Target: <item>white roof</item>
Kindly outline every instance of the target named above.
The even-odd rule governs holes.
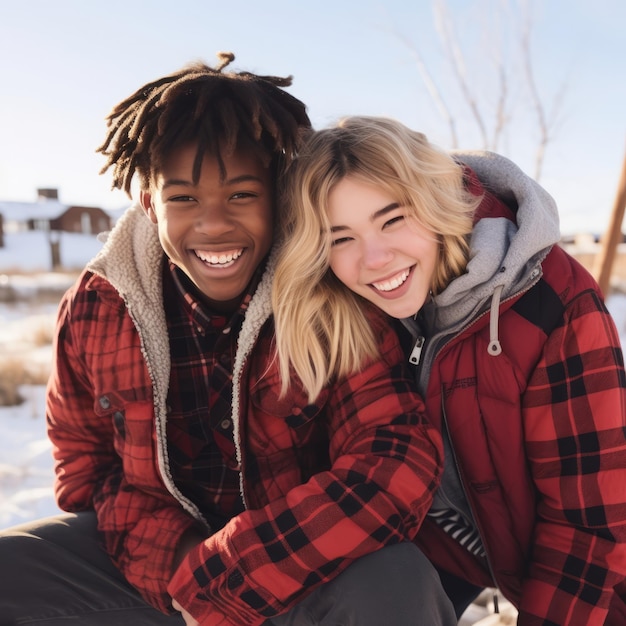
[[[29,219],[54,219],[58,217],[69,208],[67,205],[55,200],[44,200],[35,202],[0,201],[0,212],[6,221],[18,221],[23,222]]]

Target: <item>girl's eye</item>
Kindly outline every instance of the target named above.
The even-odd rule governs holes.
[[[341,238],[333,239],[330,246],[334,246],[333,247],[351,240],[351,238],[349,237],[339,237]]]
[[[190,196],[186,195],[179,195],[171,197],[169,199],[170,202],[187,202],[192,200],[194,199]]]
[[[406,217],[403,215],[399,215],[390,219],[385,222],[384,227],[390,226],[399,222],[403,221]]]

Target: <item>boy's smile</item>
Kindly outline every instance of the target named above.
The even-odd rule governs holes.
[[[221,175],[217,159],[209,153],[204,157],[199,180],[195,185],[191,176],[197,145],[187,144],[173,151],[154,181],[149,192],[141,192],[141,202],[149,217],[158,227],[160,242],[169,258],[182,269],[202,293],[210,307],[220,311],[233,311],[238,305],[240,299],[257,268],[271,247],[273,234],[273,193],[269,171],[251,151],[237,150],[231,155],[223,155],[225,175]]]
[[[203,261],[209,265],[217,267],[227,267],[233,264],[243,253],[243,249],[239,249],[228,253],[209,253],[201,251],[196,251],[197,256]]]

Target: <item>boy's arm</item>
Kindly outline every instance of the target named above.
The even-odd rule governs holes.
[[[372,362],[359,373],[335,387],[325,408],[329,421],[331,467],[259,509],[245,511],[190,552],[177,571],[169,587],[170,592],[201,624],[234,623],[259,624],[295,605],[316,587],[333,579],[355,560],[384,546],[412,539],[426,514],[439,481],[442,459],[441,438],[423,417],[423,403],[413,391],[402,366],[403,355],[392,330],[381,331],[382,359]]]
[[[48,433],[53,445],[56,477],[56,495],[59,506],[68,511],[95,509],[106,550],[125,577],[139,590],[146,600],[163,611],[170,611],[170,598],[166,588],[175,566],[175,550],[183,534],[190,529],[206,534],[167,492],[153,463],[152,438],[154,411],[152,399],[141,397],[140,374],[122,365],[124,354],[117,347],[133,343],[126,333],[134,333],[132,322],[116,308],[103,305],[86,290],[80,290],[77,296],[69,293],[60,305],[52,368],[47,394]],[[106,388],[112,390],[131,389],[139,398],[121,400],[112,393],[100,396],[102,385],[97,379],[107,380]],[[138,426],[143,423],[147,431],[143,437],[136,436]]]

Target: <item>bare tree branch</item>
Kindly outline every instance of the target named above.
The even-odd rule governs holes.
[[[554,96],[551,108],[547,107],[536,80],[532,56],[531,36],[535,27],[531,18],[532,0],[494,0],[499,7],[494,12],[492,4],[486,9],[478,7],[475,14],[485,17],[495,17],[496,24],[488,23],[483,24],[484,40],[492,46],[495,40],[497,49],[493,56],[493,65],[495,72],[491,86],[497,90],[493,102],[487,94],[493,93],[493,89],[486,89],[476,80],[477,76],[491,78],[489,70],[493,66],[486,62],[469,64],[457,33],[446,0],[432,0],[436,31],[453,76],[460,90],[462,99],[469,108],[480,134],[484,148],[498,150],[506,130],[513,122],[513,115],[510,111],[510,88],[515,87],[528,92],[530,98],[532,119],[538,130],[538,144],[536,149],[534,176],[538,181],[542,174],[547,147],[553,139],[554,130],[559,119],[566,89],[566,81]],[[415,45],[405,37],[398,35],[413,55],[420,75],[431,97],[450,130],[453,148],[458,148],[459,142],[455,117],[444,96],[443,92],[436,83],[422,55]],[[506,44],[515,43],[524,80],[520,81],[508,60]],[[486,98],[488,103],[489,117],[484,116],[482,109]]]
[[[438,31],[451,66],[465,100],[471,111],[482,138],[484,148],[489,147],[488,136],[485,123],[478,104],[471,90],[466,77],[467,75],[464,59],[452,21],[451,21],[445,0],[435,0],[434,5],[436,21],[438,25]]]
[[[549,115],[540,96],[533,70],[531,43],[532,24],[531,13],[528,0],[523,0],[524,18],[521,39],[521,50],[524,69],[539,131],[539,142],[536,153],[534,178],[538,181],[542,174],[547,146],[553,140],[552,130],[557,124],[561,111],[567,87],[565,80],[554,97]]]
[[[459,147],[458,137],[456,127],[456,121],[445,100],[441,91],[438,87],[431,75],[419,51],[415,45],[399,33],[398,36],[408,48],[414,59],[418,70],[427,90],[434,102],[440,114],[449,127],[451,138],[451,146],[454,150]]]
[[[497,49],[494,55],[494,64],[496,69],[497,83],[497,102],[495,107],[493,133],[491,141],[490,148],[496,152],[499,148],[501,138],[510,120],[508,112],[508,98],[509,94],[508,75],[508,70],[506,62],[505,46],[502,34],[506,32],[502,18],[502,14],[510,10],[510,0],[500,0],[501,10],[497,11],[498,22],[491,29],[497,36]]]
[[[522,60],[524,69],[533,107],[535,111],[537,124],[539,129],[539,144],[536,151],[535,170],[534,178],[539,181],[541,175],[545,156],[545,151],[550,139],[549,131],[549,127],[546,117],[545,111],[540,98],[534,75],[531,50],[531,38],[532,20],[530,15],[530,11],[526,10],[525,18],[523,24],[521,38],[521,46]]]
[[[492,141],[490,147],[494,150],[498,150],[501,137],[507,124],[509,119],[506,112],[506,108],[508,93],[508,85],[506,69],[501,63],[498,67],[498,74],[500,87],[498,92],[499,96],[498,102],[496,107],[494,128]]]

